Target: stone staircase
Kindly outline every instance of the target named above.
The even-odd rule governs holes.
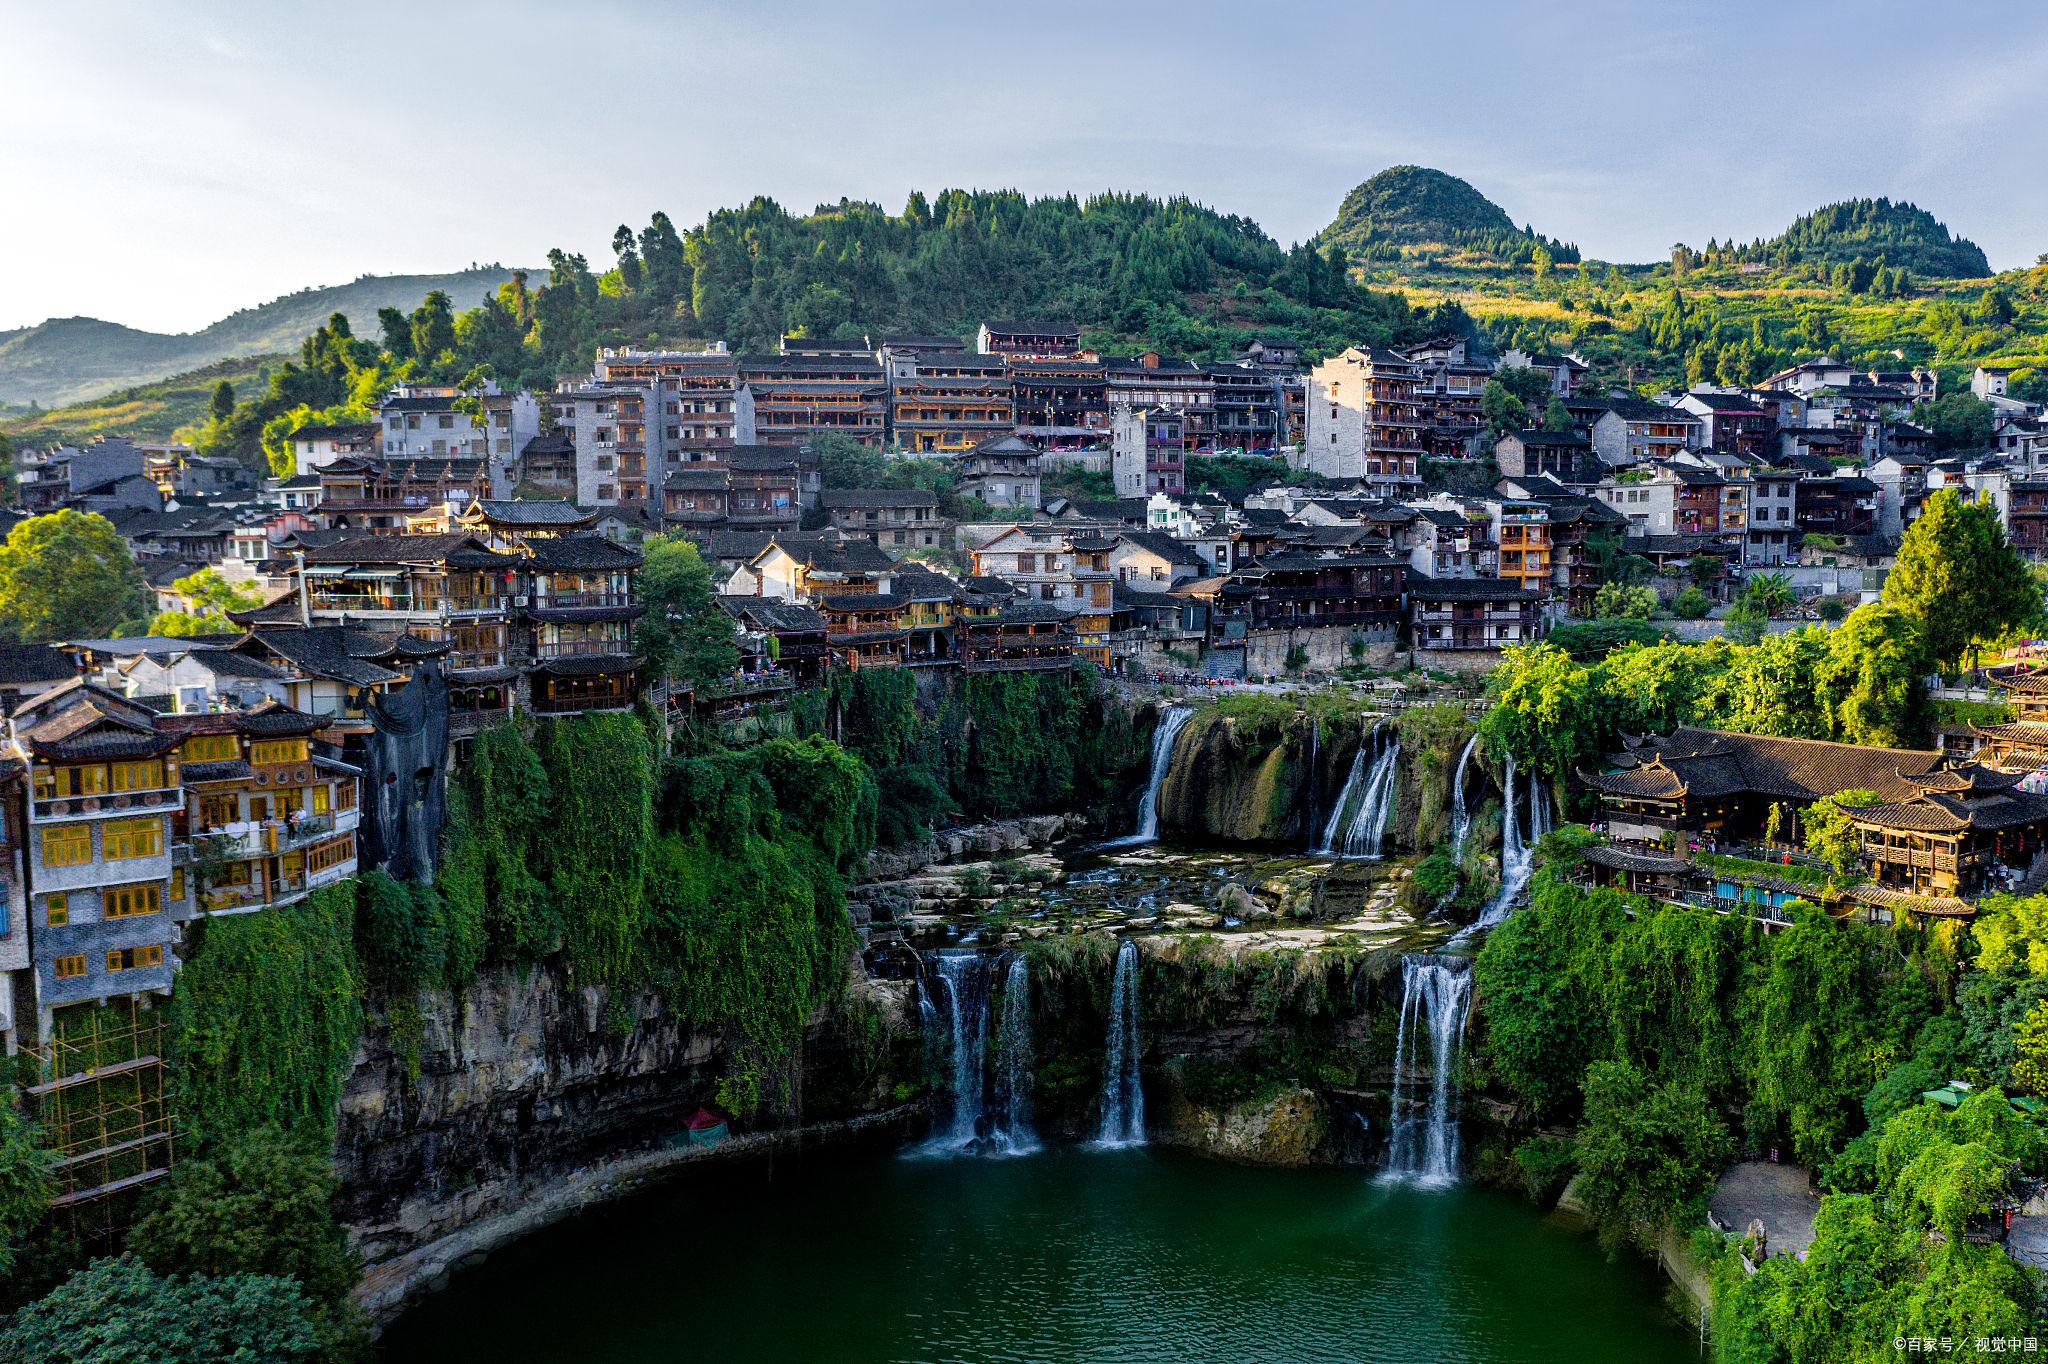
[[[2048,851],[2043,851],[2037,855],[2031,864],[2026,875],[2013,892],[2020,897],[2028,897],[2041,893],[2048,884]]]

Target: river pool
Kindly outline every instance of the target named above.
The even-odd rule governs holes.
[[[1639,1259],[1608,1263],[1589,1236],[1552,1224],[1516,1195],[1467,1185],[1433,1190],[1381,1183],[1366,1169],[1276,1170],[1233,1166],[1153,1148],[1104,1151],[1058,1145],[1026,1157],[994,1160],[835,1153],[713,1171],[543,1231],[462,1274],[391,1327],[383,1344],[387,1364],[469,1361],[803,1364],[1312,1364],[1359,1361],[1420,1364],[1650,1364],[1701,1359],[1696,1333],[1669,1315],[1662,1276]]]

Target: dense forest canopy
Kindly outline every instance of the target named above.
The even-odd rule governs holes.
[[[1882,259],[1927,278],[1982,278],[1992,274],[1986,255],[1975,243],[1950,234],[1946,226],[1915,205],[1881,198],[1856,200],[1829,205],[1796,220],[1770,247],[1790,247],[1803,260],[1829,263]]]

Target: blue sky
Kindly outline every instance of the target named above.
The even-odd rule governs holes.
[[[183,331],[300,287],[493,261],[536,264],[556,245],[607,261],[612,230],[663,208],[681,227],[760,193],[795,209],[854,196],[897,210],[914,187],[1179,193],[1254,219],[1285,245],[1327,225],[1346,191],[1384,166],[1413,162],[1464,176],[1516,218],[1606,260],[1653,260],[1676,242],[1775,235],[1801,212],[1842,198],[1883,195],[1919,203],[2009,269],[2048,251],[2048,158],[2037,112],[2048,62],[2048,8],[2037,4],[1735,3],[1668,5],[1121,3],[940,4],[418,3],[53,6],[0,0],[11,59],[0,147],[12,194],[0,230],[12,268],[0,282],[0,329],[81,313],[155,330]]]

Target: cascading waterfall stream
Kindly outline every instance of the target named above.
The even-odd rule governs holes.
[[[1000,1027],[997,1038],[997,1099],[1003,1133],[1008,1138],[1010,1154],[1026,1154],[1040,1148],[1033,1126],[1034,1055],[1032,1043],[1029,970],[1023,955],[1013,955],[1005,983]]]
[[[1148,784],[1139,806],[1138,831],[1132,835],[1111,841],[1103,846],[1124,846],[1154,842],[1157,838],[1157,798],[1171,763],[1172,751],[1176,738],[1194,713],[1191,707],[1169,707],[1162,714],[1156,726],[1152,744]]]
[[[1136,942],[1126,937],[1119,945],[1113,976],[1101,1099],[1101,1121],[1097,1145],[1104,1148],[1119,1148],[1145,1144],[1144,1103],[1139,1071],[1140,1042],[1138,1025],[1139,1003],[1138,979],[1139,957]]]
[[[925,1154],[1013,1155],[1034,1152],[1040,1146],[1030,1124],[1032,1073],[1027,971],[1021,957],[1012,959],[1002,1002],[1001,1028],[996,1037],[995,1107],[991,1112],[987,1066],[991,1026],[990,984],[995,960],[971,951],[941,951],[934,960],[935,972],[921,980],[919,1009],[927,1056],[941,1061],[937,1068],[947,1077],[943,1108],[935,1115],[930,1134],[919,1150]]]
[[[1480,740],[1476,730],[1459,757],[1454,777],[1453,804],[1454,816],[1453,845],[1451,855],[1454,864],[1461,859],[1464,844],[1469,834],[1471,822],[1470,812],[1466,804],[1464,784],[1465,772],[1473,752]]]
[[[1536,847],[1549,830],[1548,806],[1539,776],[1532,771],[1528,780],[1529,838],[1524,843],[1515,806],[1515,762],[1511,752],[1505,759],[1505,769],[1500,891],[1495,900],[1473,925],[1473,930],[1490,928],[1504,921],[1525,889],[1533,873]]]
[[[1395,1125],[1388,1149],[1386,1179],[1437,1187],[1454,1183],[1458,1174],[1460,1134],[1453,1112],[1456,1103],[1463,1032],[1472,982],[1469,959],[1410,953],[1402,958],[1403,998],[1398,1030],[1392,1116]],[[1423,1101],[1415,1076],[1421,1032],[1427,1029],[1431,1073],[1428,1100]]]
[[[1321,845],[1311,851],[1326,856],[1376,858],[1380,855],[1385,828],[1396,796],[1399,739],[1383,726],[1376,725],[1367,741],[1361,742],[1343,789],[1323,831]],[[1372,756],[1368,765],[1368,749]]]

